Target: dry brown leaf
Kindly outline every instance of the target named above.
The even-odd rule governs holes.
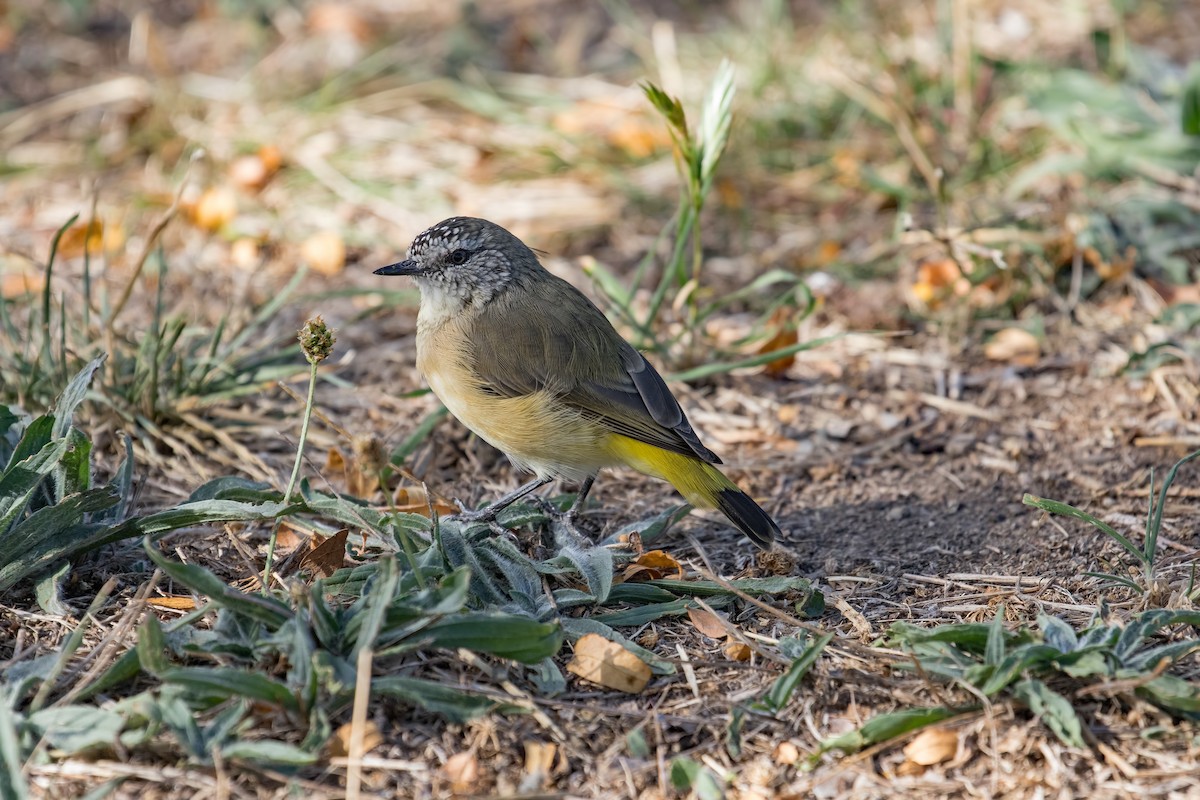
[[[839,147],[834,150],[830,162],[835,171],[835,180],[842,186],[858,186],[861,182],[860,174],[864,156],[856,150],[844,147]]]
[[[225,186],[208,188],[190,208],[190,216],[193,223],[198,227],[205,230],[214,231],[218,230],[230,222],[236,217],[238,210],[237,198],[233,191]]]
[[[440,771],[450,784],[451,791],[456,794],[468,794],[476,791],[480,775],[480,769],[478,760],[472,751],[463,751],[450,756],[442,767]]]
[[[626,116],[613,128],[608,133],[606,138],[610,144],[637,159],[649,157],[655,153],[669,148],[671,144],[670,134],[664,124],[646,116]]]
[[[369,497],[379,489],[379,471],[381,466],[373,452],[374,437],[355,437],[352,442],[354,453],[347,458],[338,448],[332,448],[327,452],[326,471],[340,476],[342,484],[350,494],[359,497]],[[406,511],[410,509],[400,509]]]
[[[325,466],[326,471],[345,472],[347,468],[347,462],[344,456],[337,447],[331,447],[327,452],[327,456]]]
[[[401,487],[396,490],[394,501],[398,511],[429,516],[429,497],[424,487]],[[459,513],[457,506],[444,498],[434,495],[432,504],[434,512],[441,516],[449,516]]]
[[[920,766],[929,766],[949,760],[955,756],[958,748],[959,738],[956,732],[942,727],[926,728],[904,747],[903,752],[908,760]]]
[[[727,627],[716,614],[701,608],[688,608],[687,613],[689,619],[698,632],[710,638],[718,639],[727,636]]]
[[[332,276],[339,274],[345,266],[346,253],[344,241],[338,233],[333,231],[321,231],[310,236],[301,246],[301,257],[313,270],[323,275]]]
[[[353,723],[345,723],[338,728],[328,742],[329,757],[338,758],[348,757],[350,753],[350,745],[353,728]],[[375,723],[369,720],[364,723],[363,740],[363,755],[383,743],[383,737]]]
[[[989,360],[1003,361],[1022,366],[1035,366],[1040,358],[1040,344],[1036,336],[1022,328],[1010,327],[999,331],[984,347],[984,354]]]
[[[597,634],[589,633],[580,638],[575,644],[573,657],[566,667],[568,671],[584,679],[605,687],[629,693],[639,693],[645,688],[651,676],[650,667],[624,647]]]
[[[346,556],[346,546],[349,530],[344,528],[319,542],[314,541],[314,546],[301,558],[299,568],[310,567],[325,577],[329,577],[344,565]]]
[[[280,550],[285,552],[294,549],[307,541],[308,537],[307,533],[299,531],[286,522],[281,522],[277,532],[276,545]]]
[[[842,252],[842,247],[839,242],[832,240],[823,240],[818,247],[815,255],[811,263],[813,267],[822,268],[829,265],[839,258]]]
[[[615,96],[606,98],[595,98],[583,100],[555,115],[551,123],[559,132],[572,136],[584,135],[604,138],[609,144],[638,160],[670,148],[672,144],[670,133],[666,125],[649,113],[640,105],[630,103],[628,97]]]
[[[627,566],[621,578],[625,581],[639,581],[656,580],[670,576],[680,579],[684,577],[683,569],[680,563],[664,551],[660,550],[653,550],[642,554],[638,559]]]
[[[279,170],[283,165],[283,158],[282,153],[278,147],[272,144],[262,145],[256,154],[267,170],[269,174],[273,174]]]
[[[104,249],[104,225],[102,221],[94,219],[86,223],[78,223],[73,225],[64,232],[60,238],[57,253],[64,258],[73,258],[83,255],[85,251],[91,255],[98,255]]]
[[[936,307],[949,296],[964,296],[971,291],[970,281],[963,275],[958,265],[953,259],[943,258],[921,262],[917,270],[917,280],[911,288],[914,296],[922,303],[932,308]]]
[[[190,596],[165,596],[149,598],[146,601],[148,605],[158,608],[174,610],[193,610],[197,607],[195,598]]]
[[[749,661],[751,657],[751,648],[747,645],[734,639],[730,638],[723,648],[723,652],[727,659],[732,661],[743,662]]]
[[[786,308],[779,308],[772,314],[769,326],[775,328],[777,332],[757,349],[757,354],[764,354],[792,346],[798,343],[798,332],[796,328],[787,324],[791,311]],[[780,377],[786,374],[795,361],[795,353],[771,361],[764,365],[764,372],[773,377]]]

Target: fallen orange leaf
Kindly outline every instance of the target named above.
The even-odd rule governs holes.
[[[685,576],[680,563],[664,551],[660,550],[653,550],[642,554],[638,559],[627,566],[623,574],[623,581],[640,581],[660,579],[669,576],[681,579]]]
[[[786,308],[779,308],[772,314],[769,325],[777,329],[776,333],[758,348],[757,354],[765,354],[797,344],[798,340],[798,333],[795,328],[786,324],[791,312]],[[795,353],[768,362],[764,367],[764,372],[773,377],[780,377],[786,374],[795,361]]]
[[[598,634],[588,633],[575,642],[574,655],[566,667],[568,671],[588,681],[613,689],[629,693],[639,693],[645,688],[651,676],[651,668],[630,651]]]
[[[278,548],[284,551],[290,550],[304,543],[308,538],[307,534],[299,532],[286,522],[282,522],[279,527],[276,540]]]
[[[188,596],[166,596],[160,597],[148,598],[146,601],[148,605],[159,608],[174,610],[194,610],[196,606],[195,598]]]
[[[715,614],[701,608],[689,608],[686,613],[694,627],[702,634],[710,638],[721,638],[727,635],[727,628]]]
[[[911,288],[913,295],[922,303],[931,307],[936,307],[949,296],[964,296],[971,290],[971,284],[963,275],[957,263],[949,258],[923,261],[917,268],[917,279]]]
[[[747,644],[731,639],[723,646],[723,651],[727,659],[732,661],[743,662],[749,661],[751,656],[751,649]]]
[[[60,238],[57,252],[60,257],[71,258],[83,255],[85,251],[91,255],[97,255],[102,251],[104,240],[104,226],[101,220],[94,219],[86,223],[77,223],[66,230]]]
[[[640,116],[630,116],[625,118],[610,131],[607,136],[609,143],[635,158],[645,158],[670,146],[671,142],[670,136],[665,126],[655,120]]]
[[[274,145],[269,144],[263,146],[258,150],[257,155],[269,172],[273,173],[279,170],[283,164],[283,158],[280,149]]]

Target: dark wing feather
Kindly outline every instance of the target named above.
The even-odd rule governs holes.
[[[572,285],[548,275],[515,298],[505,295],[497,298],[475,322],[469,349],[483,390],[499,396],[516,397],[547,389],[561,401],[614,432],[674,452],[698,457],[708,463],[720,463],[720,459],[700,442],[676,399],[654,367],[616,332],[601,312]]]

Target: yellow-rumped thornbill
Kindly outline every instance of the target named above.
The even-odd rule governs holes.
[[[716,467],[721,460],[700,441],[679,404],[653,366],[615,330],[603,313],[574,286],[545,270],[532,250],[504,228],[480,218],[452,217],[417,235],[404,260],[374,271],[380,275],[413,276],[421,294],[417,336],[417,364],[435,394],[457,419],[536,478],[470,517],[491,520],[504,507],[557,477],[582,483],[572,514],[579,508],[600,468],[622,465],[669,482],[694,506],[720,509],[737,528],[760,547],[767,547],[780,534],[775,520]]]

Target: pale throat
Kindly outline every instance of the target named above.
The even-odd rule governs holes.
[[[435,328],[467,311],[472,305],[472,293],[468,287],[427,279],[419,279],[417,283],[421,298],[418,320],[418,329]]]

